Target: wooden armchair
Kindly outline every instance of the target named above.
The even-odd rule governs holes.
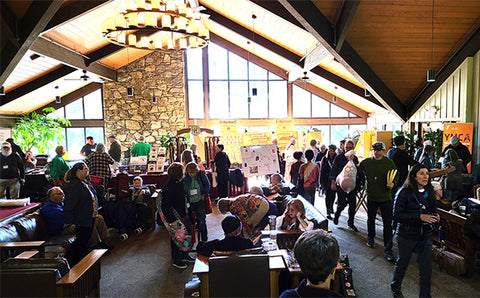
[[[57,281],[58,270],[54,268],[33,268],[24,262],[24,268],[17,267],[10,269],[2,268],[0,273],[1,287],[1,297],[100,297],[100,285],[101,269],[100,258],[106,253],[107,249],[98,249],[92,251],[61,278]],[[23,253],[21,258],[28,257],[28,253]]]

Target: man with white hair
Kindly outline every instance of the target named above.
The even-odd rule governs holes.
[[[19,155],[15,153],[13,153],[11,145],[9,142],[3,142],[2,145],[0,160],[0,198],[6,197],[6,189],[9,188],[10,199],[19,199],[20,185],[25,184],[25,173],[23,161]]]

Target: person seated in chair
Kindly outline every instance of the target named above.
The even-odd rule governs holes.
[[[138,227],[144,231],[147,229],[147,222],[148,216],[151,210],[147,203],[150,197],[150,191],[148,187],[143,185],[143,180],[139,175],[133,179],[133,184],[134,182],[133,188],[130,189],[131,193],[131,198],[134,203],[135,201],[136,217],[136,222]]]
[[[63,207],[63,203],[65,196],[63,190],[59,187],[53,187],[47,191],[48,201],[42,206],[41,213],[43,216],[45,221],[48,234],[52,236],[59,234],[67,235],[71,235],[75,233],[75,225],[71,224],[71,225],[65,223]],[[89,247],[93,248],[95,247],[113,250],[113,246],[106,244],[110,237],[110,235],[104,219],[100,214],[95,220],[93,230],[89,242]]]
[[[276,193],[282,193],[283,188],[284,186],[282,182],[282,177],[280,174],[276,173],[272,175],[270,179],[270,185],[267,187],[263,187],[263,191],[266,196],[269,196]]]
[[[246,249],[253,248],[253,244],[251,240],[247,238],[241,237],[242,229],[242,225],[240,220],[237,216],[233,215],[228,215],[221,221],[222,228],[224,232],[225,238],[221,240],[218,239],[206,242],[200,242],[197,247],[197,252],[202,255],[206,256],[210,256],[215,251],[229,252],[232,251],[238,251]]]
[[[258,229],[257,226],[265,216],[269,209],[269,204],[264,198],[257,195],[245,194],[232,199],[228,198],[223,198],[218,201],[218,208],[221,213],[224,214],[228,212],[238,217],[242,223],[243,227],[243,236],[252,239],[254,239],[261,234],[261,229]]]
[[[308,231],[314,229],[314,223],[306,219],[305,212],[306,214],[305,208],[301,200],[297,199],[291,199],[288,203],[284,214],[276,219],[276,225],[278,230],[290,230],[299,229],[303,231]]]
[[[306,277],[297,288],[284,291],[279,298],[292,297],[343,297],[338,293],[330,290],[330,284],[334,277],[335,271],[339,258],[339,246],[335,237],[322,230],[314,230],[303,233],[298,239],[295,244],[294,251],[295,258],[300,266],[302,272]]]
[[[263,230],[269,223],[269,216],[272,215],[278,216],[278,209],[275,203],[274,203],[264,196],[263,191],[260,187],[256,186],[252,186],[254,187],[251,187],[250,192],[251,194],[255,194],[262,197],[263,198],[268,202],[269,206],[269,208],[267,212],[260,222],[260,224],[259,222],[255,228],[256,229],[258,229]]]

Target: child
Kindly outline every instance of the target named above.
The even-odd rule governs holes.
[[[184,189],[189,198],[191,211],[196,213],[195,215],[200,235],[200,241],[207,241],[206,210],[206,203],[205,199],[209,192],[210,184],[208,179],[205,173],[205,171],[199,170],[197,164],[193,161],[186,164],[186,174],[183,180]]]
[[[135,232],[138,234],[140,234],[147,229],[147,221],[148,217],[151,212],[150,207],[146,204],[147,200],[150,196],[150,192],[147,186],[143,186],[143,179],[138,176],[133,179],[134,185],[131,191],[132,195],[131,196],[131,200],[135,202],[136,218],[136,226],[138,227]]]

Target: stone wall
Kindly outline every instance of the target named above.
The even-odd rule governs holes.
[[[119,69],[116,82],[108,82],[104,84],[103,89],[105,132],[105,137],[114,134],[124,147],[130,147],[131,140],[138,140],[139,135],[144,135],[147,142],[151,144],[160,141],[160,137],[170,131],[175,132],[186,127],[185,104],[185,95],[184,56],[182,52],[165,53],[161,52],[152,52],[152,53],[136,60]],[[127,96],[127,87],[133,87],[133,96]],[[155,105],[152,101],[154,88],[158,101]]]

